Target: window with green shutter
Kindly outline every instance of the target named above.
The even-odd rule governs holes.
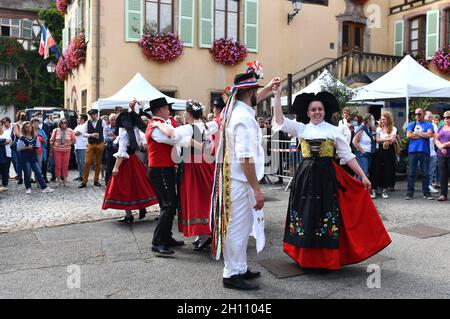
[[[214,11],[214,39],[225,38],[230,38],[236,41],[239,41],[239,2],[232,0],[214,0],[215,4]]]
[[[86,43],[89,42],[90,32],[90,0],[85,0],[84,5],[84,21],[85,39]]]
[[[403,56],[404,46],[404,21],[396,21],[395,24],[394,28],[395,32],[394,37],[394,55],[397,56]]]
[[[247,46],[249,52],[258,52],[259,48],[259,0],[245,0],[245,6],[244,8],[245,12],[244,35],[244,41]]]
[[[143,0],[125,0],[125,40],[129,42],[138,42],[142,36],[143,28],[143,21],[142,16],[143,8],[142,10]]]
[[[164,33],[173,32],[173,4],[174,0],[145,0],[145,31],[151,33]]]
[[[213,0],[199,0],[199,48],[211,48],[213,43],[214,21],[213,17],[214,13],[214,9]]]
[[[426,59],[431,59],[432,56],[434,56],[439,47],[439,10],[433,10],[427,12],[426,35]]]
[[[179,0],[179,34],[181,39],[184,43],[184,46],[189,47],[194,47],[194,27],[195,5],[195,0]]]

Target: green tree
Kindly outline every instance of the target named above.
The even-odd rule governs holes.
[[[59,107],[63,106],[64,96],[64,83],[57,79],[56,74],[51,74],[47,72],[47,64],[51,61],[57,65],[56,55],[52,53],[50,58],[46,60],[38,54],[38,49],[27,51],[13,38],[0,37],[0,64],[12,65],[17,67],[17,77],[19,78],[10,85],[0,86],[0,105],[14,105],[21,109],[28,107],[40,106]],[[45,24],[60,47],[62,36],[62,30],[64,26],[64,19],[53,4],[50,8],[41,10],[38,14],[39,20]],[[40,36],[38,36],[34,44],[37,49],[39,46]]]

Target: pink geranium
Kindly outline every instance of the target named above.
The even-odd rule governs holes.
[[[436,68],[438,71],[445,74],[450,73],[450,46],[446,48],[441,48],[437,50],[435,55],[432,59],[432,63]]]
[[[181,55],[183,51],[183,43],[180,39],[178,35],[171,33],[164,34],[152,33],[147,33],[142,36],[139,42],[139,46],[143,49],[144,55],[149,59],[161,63],[168,63],[172,61]]]
[[[228,39],[222,38],[214,41],[213,47],[209,50],[215,61],[222,64],[232,66],[237,64],[243,61],[247,55],[247,49],[244,45],[239,42]]]
[[[65,14],[66,13],[69,2],[69,0],[56,0],[56,6],[59,11],[63,14]]]

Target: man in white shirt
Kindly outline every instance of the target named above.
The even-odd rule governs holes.
[[[76,137],[75,150],[76,161],[78,170],[78,177],[73,180],[76,181],[82,181],[83,177],[85,162],[86,151],[88,140],[88,138],[84,137],[82,133],[86,131],[85,124],[87,121],[87,114],[81,114],[77,121],[78,121],[78,126],[74,129],[74,133]]]
[[[262,132],[255,118],[255,110],[260,94],[257,90],[262,87],[258,84],[254,73],[238,74],[235,79],[236,99],[229,122],[225,129],[226,139],[226,150],[229,155],[230,166],[231,186],[230,196],[231,200],[230,215],[226,237],[224,241],[223,254],[225,266],[223,272],[223,281],[224,287],[245,290],[259,289],[259,285],[248,281],[260,276],[260,272],[253,272],[247,266],[247,249],[248,239],[253,227],[255,210],[261,210],[264,205],[264,197],[260,189],[259,182],[264,176],[264,150],[262,144]],[[263,91],[271,90],[272,86],[279,85],[279,79],[274,79]]]

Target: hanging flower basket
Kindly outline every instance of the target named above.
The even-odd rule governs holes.
[[[163,34],[153,33],[155,34],[145,33],[139,42],[139,45],[142,49],[145,56],[149,59],[155,61],[159,63],[168,63],[176,59],[182,54],[184,46],[178,35],[171,33]]]
[[[68,5],[69,4],[69,0],[56,0],[56,6],[58,10],[59,10],[62,15],[66,14]]]
[[[446,48],[442,48],[438,49],[432,59],[432,63],[435,67],[440,73],[446,74],[450,73],[450,46]]]
[[[213,47],[209,50],[215,61],[222,64],[227,65],[233,66],[243,61],[247,56],[247,47],[239,42],[228,39],[222,38],[214,41]]]
[[[58,78],[63,81],[63,80],[67,80],[69,74],[81,64],[85,63],[86,59],[86,54],[87,46],[86,46],[84,33],[80,33],[79,35],[72,40],[66,49],[63,57],[59,59],[56,70]]]

